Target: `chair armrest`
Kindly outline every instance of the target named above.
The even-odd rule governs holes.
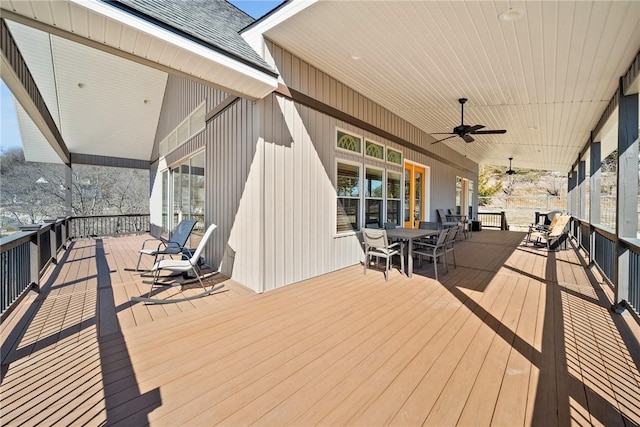
[[[388,249],[392,249],[393,248],[398,247],[400,246],[400,242],[397,241],[387,246]]]
[[[142,246],[140,250],[144,250],[147,243],[148,242],[155,241],[159,241],[161,245],[164,241],[165,243],[165,239],[161,238],[150,238],[152,239],[148,239],[144,240]]]
[[[416,246],[428,248],[432,249],[437,247],[439,246],[430,243],[418,241],[414,241],[414,247]]]

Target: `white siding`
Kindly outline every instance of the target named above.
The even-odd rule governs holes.
[[[200,136],[206,139],[206,222],[218,224],[213,244],[207,252],[207,258],[222,263],[222,272],[256,291],[262,291],[261,271],[262,223],[261,219],[263,184],[261,144],[253,130],[255,103],[241,99],[207,124],[205,132]]]

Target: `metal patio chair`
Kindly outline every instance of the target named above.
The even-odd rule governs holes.
[[[153,265],[157,262],[159,255],[180,255],[183,251],[191,233],[197,222],[194,220],[183,220],[176,226],[169,239],[159,238],[148,239],[144,241],[140,250],[138,259],[135,269],[126,268],[127,271],[147,272],[150,270],[141,270],[139,267],[143,255],[149,255],[154,257]],[[146,244],[152,241],[159,241],[157,247],[153,248],[145,248]]]

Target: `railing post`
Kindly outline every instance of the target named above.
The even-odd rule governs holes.
[[[66,244],[68,236],[68,229],[69,219],[66,217],[61,216],[63,217],[58,217],[58,220],[61,220],[61,239],[62,245],[61,243],[61,248],[66,250]]]
[[[49,228],[49,232],[50,260],[55,264],[57,264],[57,250],[55,230],[55,225],[56,219],[45,219],[44,222]]]
[[[30,238],[29,251],[31,260],[29,270],[29,282],[35,292],[39,292],[39,261],[40,255],[39,244],[40,239],[38,231],[41,226],[38,224],[30,224],[28,225],[20,226],[21,231],[35,231]]]

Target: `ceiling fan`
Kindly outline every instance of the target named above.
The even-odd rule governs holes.
[[[505,170],[505,174],[510,175],[516,174],[516,171],[512,169],[511,164],[513,157],[509,157],[509,168],[506,172]]]
[[[469,126],[464,124],[464,105],[467,100],[466,98],[457,99],[461,105],[461,124],[455,127],[451,133],[435,133],[432,135],[453,135],[439,140],[432,143],[433,144],[458,136],[468,143],[473,142],[474,138],[470,135],[491,134],[502,134],[506,133],[506,130],[480,130],[486,126],[480,125]]]

